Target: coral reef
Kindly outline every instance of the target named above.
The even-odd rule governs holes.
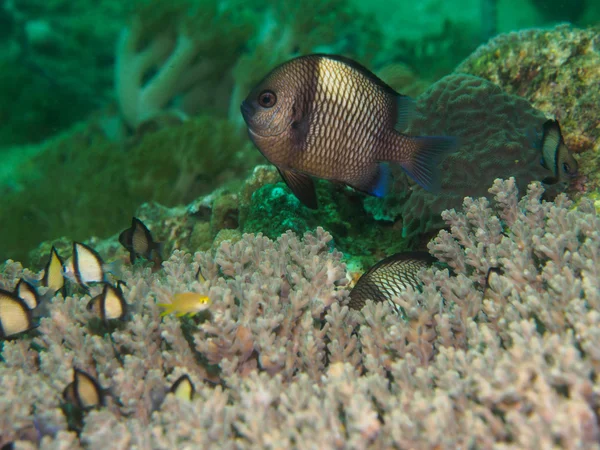
[[[174,253],[156,274],[139,265],[124,272],[125,297],[132,314],[124,324],[94,329],[92,313],[85,308],[89,295],[56,296],[47,304],[48,315],[42,318],[38,330],[3,344],[0,372],[2,379],[0,445],[20,438],[24,445],[35,445],[41,438],[44,447],[103,448],[109,440],[115,448],[169,448],[187,446],[310,448],[485,448],[501,446],[529,449],[557,446],[568,448],[599,448],[597,380],[600,358],[595,350],[600,322],[600,220],[589,200],[576,206],[561,193],[553,203],[540,200],[544,189],[534,182],[519,201],[516,180],[497,180],[490,191],[496,200],[466,198],[461,212],[450,210],[443,215],[451,231],[443,231],[429,245],[431,253],[454,270],[432,268],[420,273],[424,286],[421,293],[409,288],[392,300],[403,309],[400,317],[387,305],[368,302],[360,312],[347,308],[346,272],[338,251],[331,249],[332,237],[321,229],[300,239],[290,232],[273,241],[260,235],[245,235],[238,243],[223,242],[216,252]],[[62,389],[71,381],[73,366],[92,374],[106,390],[106,405],[85,413],[78,428],[61,400]],[[160,318],[156,303],[168,303],[173,294],[191,290],[212,298],[210,311],[187,319]],[[196,387],[196,394],[190,402],[167,394],[168,386],[187,373]],[[0,288],[12,289],[23,272],[21,265],[8,261],[0,271]],[[199,267],[206,281],[195,279]]]
[[[600,186],[598,155],[600,151],[600,129],[598,125],[600,92],[597,88],[600,83],[600,28],[579,29],[568,25],[560,25],[550,29],[531,29],[500,35],[481,47],[458,66],[455,72],[472,74],[490,80],[509,93],[524,97],[536,108],[560,121],[565,140],[570,149],[580,154],[580,171],[590,179],[589,191]]]
[[[411,135],[445,135],[456,136],[459,141],[459,150],[448,157],[441,165],[442,188],[440,193],[431,193],[420,188],[412,188],[413,183],[409,180],[403,182],[405,175],[398,172],[399,181],[392,194],[382,199],[372,198],[365,199],[365,206],[375,218],[387,220],[402,219],[403,235],[409,237],[440,228],[444,225],[440,215],[443,210],[460,206],[464,197],[470,195],[486,195],[489,180],[501,177],[514,176],[522,190],[531,180],[540,180],[550,173],[540,165],[541,126],[545,120],[543,114],[531,107],[527,101],[516,96],[507,94],[494,84],[484,79],[464,74],[453,74],[443,78],[416,99],[417,116],[411,124]]]

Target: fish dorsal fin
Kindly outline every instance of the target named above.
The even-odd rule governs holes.
[[[282,169],[278,169],[282,177],[287,185],[297,198],[307,207],[313,209],[317,209],[318,207],[316,193],[313,180],[308,175],[298,172]]]
[[[558,122],[554,120],[548,120],[543,125],[542,152],[542,157],[545,167],[550,170],[556,175],[558,173],[557,162],[558,162],[557,155],[559,146],[562,140],[561,131]]]
[[[398,94],[397,96],[396,105],[397,109],[396,114],[396,118],[394,126],[394,129],[399,132],[404,132],[409,126],[415,114],[416,107],[415,106],[415,100],[408,96]]]

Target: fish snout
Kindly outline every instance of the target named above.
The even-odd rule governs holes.
[[[244,119],[248,124],[250,120],[254,113],[254,108],[250,103],[245,100],[241,103],[241,112]]]

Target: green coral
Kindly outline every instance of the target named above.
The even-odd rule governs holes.
[[[198,117],[182,124],[146,134],[138,141],[133,141],[126,145],[109,141],[91,125],[54,139],[16,171],[13,181],[0,189],[3,195],[3,207],[0,211],[0,219],[4,230],[0,238],[0,253],[3,259],[10,258],[26,261],[26,253],[39,242],[65,236],[75,240],[83,240],[95,235],[106,237],[125,228],[139,205],[146,201],[154,201],[169,206],[188,202],[242,176],[255,164],[258,153],[249,147],[246,139],[235,132],[227,121],[211,117]]]
[[[415,243],[401,238],[401,231],[388,223],[378,222],[366,215],[363,209],[361,199],[364,195],[341,186],[335,186],[328,182],[320,180],[316,182],[319,204],[319,210],[311,210],[302,205],[299,201],[283,183],[268,184],[256,190],[252,196],[248,214],[241,226],[244,233],[256,233],[260,232],[269,237],[275,237],[288,230],[301,234],[321,226],[333,235],[336,248],[348,255],[351,255],[365,267],[370,266],[383,257],[407,249]]]

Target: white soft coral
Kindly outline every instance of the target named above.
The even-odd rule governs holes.
[[[141,20],[136,19],[131,26],[123,30],[119,39],[116,52],[115,76],[117,97],[121,111],[128,125],[134,128],[163,112],[167,106],[178,100],[176,111],[185,115],[194,112],[195,103],[194,99],[200,88],[197,82],[204,77],[207,71],[206,62],[198,61],[200,46],[199,40],[187,33],[183,26],[176,26],[152,36],[148,40],[148,35]]]

